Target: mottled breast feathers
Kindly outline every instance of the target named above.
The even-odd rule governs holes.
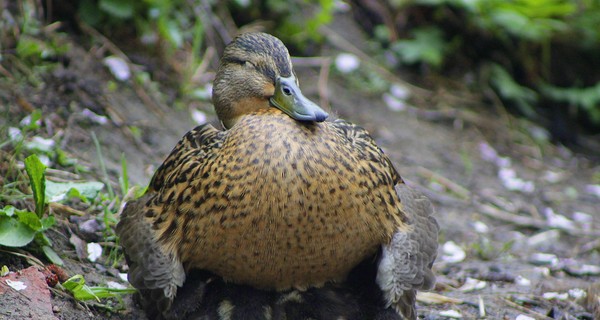
[[[387,158],[364,129],[344,121],[317,123],[303,123],[294,120],[274,108],[245,116],[237,125],[225,132],[218,131],[208,124],[193,130],[182,139],[154,176],[149,193],[155,193],[147,205],[146,217],[151,218],[160,240],[168,249],[177,252],[186,270],[196,268],[210,271],[234,282],[267,289],[319,286],[328,281],[342,281],[350,269],[366,257],[375,253],[382,243],[389,241],[396,230],[404,225],[405,217],[393,188],[401,179]]]

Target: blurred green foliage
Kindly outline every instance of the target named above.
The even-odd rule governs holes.
[[[397,31],[399,38],[390,42],[389,49],[402,63],[409,65],[420,64],[439,69],[482,67],[480,82],[489,84],[501,98],[529,117],[536,117],[548,102],[557,105],[566,110],[576,110],[596,125],[600,125],[600,73],[589,70],[600,62],[590,65],[586,60],[595,60],[600,54],[600,1],[596,0],[419,0],[398,1],[390,0],[386,3],[391,9],[390,17],[395,18],[401,15],[407,23]],[[473,65],[466,66],[456,61],[472,60]],[[374,30],[375,35],[392,34],[388,31]]]

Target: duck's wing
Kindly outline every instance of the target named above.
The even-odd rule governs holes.
[[[394,234],[390,243],[383,245],[376,278],[377,283],[382,290],[387,304],[408,319],[416,319],[416,312],[414,308],[416,296],[416,290],[427,290],[433,288],[436,280],[431,268],[437,255],[439,226],[433,215],[434,211],[431,202],[423,195],[411,189],[404,184],[398,184],[395,189],[407,217],[408,231],[398,231]]]
[[[376,282],[381,289],[386,305],[392,307],[407,319],[416,319],[415,304],[416,290],[424,290],[431,289],[435,283],[435,277],[431,269],[437,255],[439,226],[433,215],[434,211],[431,202],[423,195],[409,188],[404,182],[389,159],[379,147],[365,129],[343,120],[337,120],[333,123],[344,133],[345,137],[362,149],[367,151],[370,158],[386,164],[378,167],[390,172],[374,172],[373,174],[379,176],[390,176],[395,186],[395,191],[400,207],[396,221],[396,227],[390,236],[391,241],[382,245],[376,276]]]
[[[182,181],[187,181],[191,170],[197,166],[202,164],[212,157],[215,153],[214,151],[220,148],[225,136],[224,131],[219,131],[209,124],[205,124],[197,127],[190,131],[178,142],[169,155],[155,173],[149,185],[149,190],[156,192],[173,186]]]
[[[182,286],[185,279],[185,272],[177,253],[172,246],[166,246],[157,230],[161,223],[165,221],[170,214],[161,211],[164,194],[177,188],[178,183],[186,180],[192,168],[206,161],[211,157],[212,150],[219,148],[222,137],[219,131],[210,125],[204,125],[196,128],[187,133],[178,143],[153,177],[145,195],[137,200],[129,201],[122,212],[116,231],[120,238],[120,244],[124,250],[129,269],[128,274],[129,282],[140,291],[143,305],[154,312],[156,316],[169,309],[177,292],[177,288]]]

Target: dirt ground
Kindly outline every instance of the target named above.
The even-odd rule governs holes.
[[[333,114],[364,126],[390,157],[405,180],[413,187],[425,193],[435,205],[441,230],[439,255],[434,267],[438,276],[438,284],[433,292],[451,299],[427,303],[424,296],[419,299],[419,317],[426,319],[446,319],[456,312],[466,319],[517,319],[520,314],[535,319],[592,319],[600,317],[598,301],[593,301],[594,284],[600,281],[600,193],[596,190],[600,171],[600,155],[591,151],[580,153],[536,139],[539,127],[511,116],[499,109],[467,99],[445,87],[422,90],[396,83],[412,95],[398,111],[391,107],[388,98],[359,90],[346,79],[351,76],[332,71],[326,83],[327,99]],[[44,116],[62,132],[64,149],[94,169],[92,176],[100,174],[98,158],[91,136],[92,131],[101,143],[102,153],[110,177],[116,188],[121,169],[121,154],[125,154],[131,181],[142,186],[147,184],[153,172],[181,136],[195,125],[190,116],[191,109],[200,109],[208,115],[208,121],[216,122],[210,104],[199,104],[189,108],[171,108],[151,94],[147,97],[129,82],[117,82],[116,88],[108,89],[107,81],[115,81],[102,63],[100,52],[81,47],[73,37],[68,65],[49,76],[42,91],[4,84],[0,89],[0,102],[8,111],[4,124],[18,122],[25,113],[18,99],[45,110]],[[116,276],[123,268],[79,260],[69,239],[73,233],[83,238],[76,219],[65,217],[50,234],[69,274],[83,273],[89,283],[101,285],[109,281],[122,281]],[[53,314],[47,318],[70,319],[145,319],[130,297],[125,299],[125,310],[110,312],[92,305],[84,305],[52,289]],[[304,93],[316,101],[323,101],[323,84],[319,68],[298,65],[296,69]],[[356,45],[364,42],[361,33],[346,21],[338,20],[328,30]],[[1,254],[2,264],[10,264],[11,270],[27,268],[26,262],[7,254]],[[109,117],[110,121],[103,124],[93,122],[81,114],[86,108]],[[330,41],[324,52],[325,56],[336,56],[345,46]],[[26,308],[9,315],[0,312],[0,319],[29,318]],[[17,294],[15,300],[0,298],[0,309],[22,301]],[[139,138],[132,134],[128,127],[134,125],[142,129]]]

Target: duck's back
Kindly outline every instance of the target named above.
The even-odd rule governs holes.
[[[269,289],[286,289],[292,287],[317,286],[327,281],[343,280],[348,272],[362,260],[374,254],[405,219],[394,186],[401,181],[387,158],[363,129],[346,122],[303,123],[294,120],[275,109],[244,116],[237,124],[221,135],[202,128],[210,139],[194,146],[188,142],[186,151],[179,150],[178,161],[166,167],[167,160],[154,179],[155,195],[148,208],[154,213],[154,225],[160,232],[160,239],[177,251],[184,267],[207,270],[234,282]]]

